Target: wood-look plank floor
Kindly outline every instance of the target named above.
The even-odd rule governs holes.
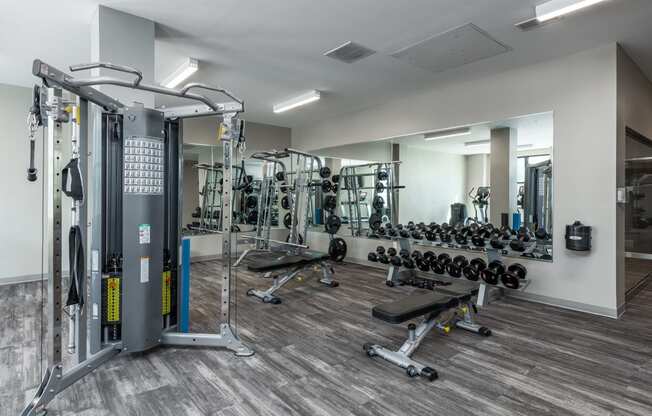
[[[367,358],[360,346],[368,341],[396,348],[406,337],[405,327],[391,325],[372,319],[370,312],[372,305],[401,297],[418,289],[407,287],[388,288],[384,285],[382,272],[356,265],[339,265],[336,272],[342,286],[332,289],[323,287],[311,279],[302,284],[293,283],[279,293],[285,302],[275,307],[244,296],[247,287],[266,287],[269,281],[242,271],[238,272],[238,320],[240,336],[256,350],[256,356],[240,359],[225,351],[206,349],[160,348],[144,354],[119,356],[61,394],[50,406],[50,415],[205,415],[224,416],[247,415],[530,415],[652,415],[652,289],[644,289],[628,306],[627,314],[619,321],[512,299],[501,300],[483,309],[478,320],[493,330],[494,335],[487,339],[459,330],[447,336],[432,333],[413,357],[437,369],[441,378],[433,383],[408,378],[403,371],[380,360]],[[32,396],[39,379],[39,284],[0,286],[0,415],[16,415]],[[218,314],[219,262],[205,262],[192,265],[192,330],[214,331]]]

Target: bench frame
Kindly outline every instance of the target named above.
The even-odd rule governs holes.
[[[413,323],[408,325],[408,338],[398,350],[394,351],[382,346],[368,343],[362,347],[370,358],[377,356],[406,370],[408,376],[413,377],[420,376],[430,381],[437,379],[438,375],[434,369],[410,358],[431,330],[435,328],[444,334],[448,334],[453,328],[459,328],[485,336],[490,336],[491,332],[488,328],[481,326],[475,322],[474,316],[477,312],[475,305],[470,299],[459,303],[457,307],[452,308],[442,313],[430,313],[418,326]],[[448,315],[442,318],[442,314]]]
[[[272,272],[266,272],[262,277],[271,277],[273,280],[272,286],[267,289],[262,291],[251,288],[247,292],[247,296],[257,297],[266,303],[281,304],[281,298],[274,295],[279,289],[292,280],[298,277],[301,273],[317,267],[321,269],[321,277],[319,282],[326,286],[333,288],[339,286],[339,283],[333,279],[334,271],[331,265],[325,259],[320,261],[304,263],[296,267],[293,267],[279,274],[273,275]]]

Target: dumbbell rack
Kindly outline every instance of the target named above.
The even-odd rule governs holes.
[[[432,242],[425,240],[416,240],[408,238],[398,237],[385,238],[398,244],[397,251],[406,250],[411,253],[413,245],[436,248],[447,250],[484,253],[487,257],[487,263],[494,261],[503,261],[502,250],[491,248],[487,248],[475,247],[475,249],[457,247],[453,244],[437,242]],[[426,273],[420,271],[415,268],[409,269],[402,266],[397,266],[390,264],[387,272],[386,283],[391,286],[399,283],[403,280],[419,277],[434,280],[432,275],[422,276]],[[481,307],[487,305],[490,301],[489,297],[491,289],[524,291],[530,284],[532,280],[526,279],[520,279],[520,285],[518,289],[510,289],[499,283],[495,285],[489,285],[483,281],[479,281],[479,288],[476,303],[476,305]],[[436,274],[437,279],[453,281],[458,281],[462,278],[456,278],[446,275],[442,275]]]

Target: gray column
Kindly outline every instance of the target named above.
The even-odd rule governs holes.
[[[499,128],[491,130],[490,184],[491,188],[491,195],[489,209],[489,214],[490,222],[498,227],[501,223],[501,213],[508,213],[510,227],[512,213],[516,212],[517,184],[516,162],[517,154],[517,133],[515,129],[509,128]]]
[[[108,62],[119,65],[128,65],[143,72],[143,83],[155,83],[155,22],[122,12],[103,6],[98,6],[91,23],[91,52],[90,61],[95,62],[99,61]],[[101,86],[102,91],[121,101],[126,105],[131,105],[133,101],[142,103],[147,107],[154,108],[154,94],[142,91],[135,91],[119,87],[107,86]],[[115,76],[126,79],[133,79],[133,75],[121,74],[110,70],[102,69],[94,71],[94,75],[106,75]]]

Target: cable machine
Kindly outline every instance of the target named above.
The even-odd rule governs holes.
[[[231,258],[232,192],[234,149],[244,150],[243,124],[238,118],[245,104],[227,90],[191,82],[179,90],[142,83],[142,73],[130,67],[101,63],[70,66],[70,72],[102,68],[133,75],[132,81],[106,76],[77,79],[39,60],[34,60],[32,74],[42,80],[42,87],[36,87],[29,118],[30,154],[28,181],[36,181],[38,173],[34,163],[36,143],[35,134],[40,125],[44,127],[44,154],[47,215],[48,255],[48,368],[34,398],[21,415],[32,415],[43,412],[56,395],[120,353],[145,351],[163,345],[219,347],[229,349],[237,356],[251,356],[254,352],[239,340],[236,325],[232,325],[230,291],[233,284]],[[182,199],[182,118],[210,114],[220,115],[216,136],[223,146],[223,198],[225,207],[222,211],[223,235],[223,272],[219,329],[216,333],[195,334],[179,332],[177,323],[180,317],[180,207]],[[127,106],[92,87],[100,85],[111,85],[189,99],[199,103],[160,112],[137,104]],[[62,272],[62,200],[63,196],[72,198],[69,263],[71,275],[65,304],[62,294],[64,283]],[[63,308],[68,308],[70,333],[67,351],[74,353],[76,365],[64,370],[62,351]],[[72,160],[63,166],[64,124],[71,125]],[[203,89],[227,95],[232,102],[217,103],[191,89]],[[85,251],[88,205],[92,201],[90,251]],[[87,195],[89,176],[92,180],[93,195]],[[86,163],[91,143],[91,167]],[[86,272],[91,272],[87,287]]]

